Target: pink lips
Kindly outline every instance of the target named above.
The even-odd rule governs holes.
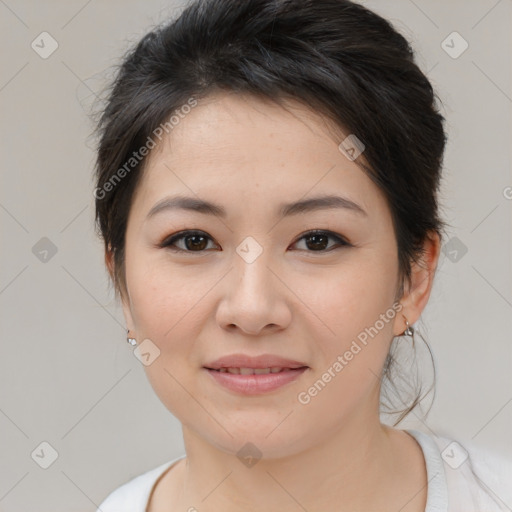
[[[226,356],[204,365],[204,367],[216,382],[234,392],[247,395],[257,395],[275,390],[286,384],[295,380],[307,370],[308,366],[301,362],[267,354],[253,357],[241,354]],[[259,372],[253,374],[253,370]]]
[[[284,358],[275,355],[265,354],[258,356],[250,356],[243,354],[234,354],[222,357],[210,363],[205,364],[204,367],[213,369],[228,368],[267,368],[274,367],[297,368],[306,366],[305,363]]]

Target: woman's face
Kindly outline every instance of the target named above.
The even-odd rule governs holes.
[[[127,324],[138,341],[149,380],[164,405],[195,435],[226,452],[234,453],[250,441],[269,458],[300,452],[341,431],[378,421],[379,377],[393,336],[403,332],[404,324],[395,299],[398,283],[397,249],[390,213],[383,195],[361,169],[337,148],[339,144],[319,115],[293,102],[288,110],[252,97],[226,94],[209,97],[184,116],[160,146],[152,152],[132,204],[126,235],[126,279],[128,294],[123,303]],[[273,376],[235,376],[208,369],[216,359],[235,354],[251,356],[270,355],[294,361],[307,369],[293,371],[293,379],[267,392],[256,383],[264,379],[273,383]],[[174,207],[160,203],[179,195],[214,204],[225,213]],[[356,204],[351,209],[333,200],[330,207],[284,208],[291,204],[326,196],[343,198]],[[254,383],[245,393],[220,384],[218,378]],[[173,234],[189,230],[200,231],[173,241],[172,245],[164,246]]]

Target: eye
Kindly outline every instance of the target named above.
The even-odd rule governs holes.
[[[160,246],[160,247],[164,247],[176,252],[182,251],[183,252],[203,252],[206,247],[208,242],[211,238],[205,233],[201,231],[193,231],[189,230],[187,231],[179,232],[164,240]],[[184,247],[172,247],[177,241],[181,241],[184,240]]]
[[[175,234],[165,239],[159,246],[175,252],[205,252],[209,241],[213,241],[210,236],[201,231],[186,230]],[[313,230],[302,235],[293,245],[295,245],[304,239],[308,252],[328,252],[340,246],[351,246],[351,244],[338,235],[332,232],[323,230]],[[329,246],[329,239],[334,240],[335,244]],[[184,244],[180,246],[176,242],[183,242]]]
[[[351,246],[351,244],[338,235],[329,231],[321,230],[314,230],[305,234],[294,243],[294,245],[303,240],[305,240],[306,247],[311,250],[307,252],[328,252],[341,246]],[[337,243],[329,247],[329,239],[335,240]]]

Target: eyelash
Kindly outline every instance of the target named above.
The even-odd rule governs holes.
[[[173,247],[171,246],[177,241],[186,238],[186,237],[195,235],[204,236],[210,240],[213,240],[205,232],[196,230],[185,230],[166,238],[159,246],[161,248],[165,248],[173,252],[199,253],[203,253],[207,251],[207,249],[195,251]],[[334,239],[338,242],[338,247],[335,246],[328,249],[315,251],[305,249],[306,252],[315,253],[326,253],[330,252],[334,249],[340,249],[344,247],[351,247],[352,245],[339,235],[327,230],[311,230],[301,235],[292,245],[294,245],[308,236],[313,235],[326,235],[330,238]]]

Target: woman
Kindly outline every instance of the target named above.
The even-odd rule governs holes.
[[[98,227],[105,243],[105,260],[124,310],[128,337],[159,399],[182,423],[186,455],[141,475],[108,495],[99,511],[188,511],[280,510],[392,511],[412,512],[505,510],[511,480],[510,463],[479,452],[469,453],[461,444],[413,430],[395,429],[380,422],[381,380],[393,377],[393,339],[414,343],[414,326],[430,298],[443,232],[437,198],[446,137],[431,85],[415,63],[410,45],[387,21],[358,4],[345,0],[210,0],[193,2],[176,20],[147,34],[123,61],[99,125],[96,201]]]

